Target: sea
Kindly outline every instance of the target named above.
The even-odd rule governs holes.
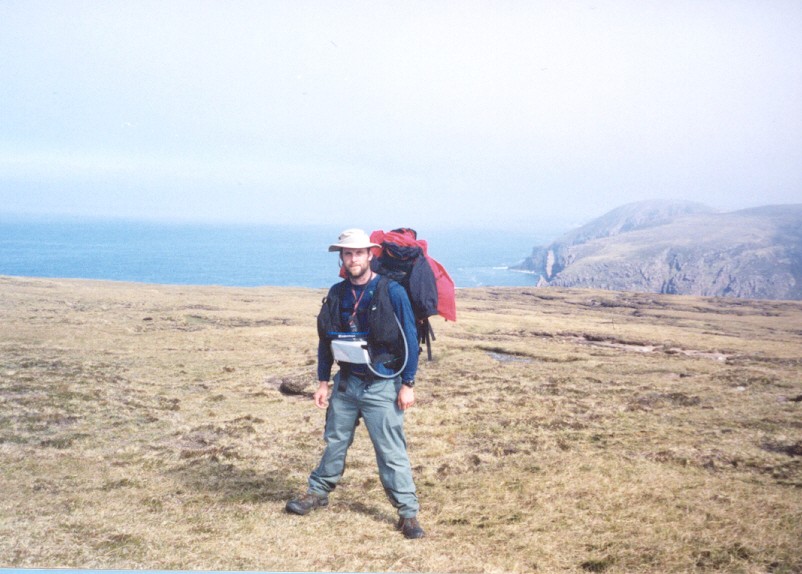
[[[0,215],[0,275],[54,278],[75,278],[182,285],[327,287],[337,280],[339,270],[337,255],[326,251],[342,230],[338,227],[322,225],[262,225],[183,223],[112,219],[43,218]],[[538,281],[534,275],[510,269],[530,254],[534,246],[548,244],[567,230],[556,226],[552,229],[517,230],[465,228],[418,230],[420,239],[427,239],[429,254],[444,266],[458,288],[490,286],[532,286]]]

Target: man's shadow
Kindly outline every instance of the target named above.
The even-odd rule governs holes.
[[[224,503],[278,503],[283,508],[286,502],[300,494],[297,479],[290,480],[285,471],[278,469],[267,469],[263,471],[243,467],[216,457],[200,457],[190,461],[169,473],[180,479],[186,487],[198,491],[204,491],[216,496]],[[395,520],[393,516],[381,508],[356,500],[353,492],[341,492],[337,498],[330,503],[338,511],[344,509],[367,516],[383,524],[394,524]]]

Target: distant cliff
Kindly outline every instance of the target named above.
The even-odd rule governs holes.
[[[534,248],[532,254],[517,268],[539,274],[539,285],[596,288],[613,290],[772,299],[802,299],[802,204],[768,206],[720,214],[701,204],[689,202],[647,201],[623,206],[563,236],[547,246]]]

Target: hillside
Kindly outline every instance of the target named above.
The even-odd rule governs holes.
[[[394,530],[395,515],[378,480],[374,454],[363,424],[358,427],[345,476],[327,508],[304,518],[284,513],[285,500],[304,489],[306,478],[320,457],[325,413],[311,404],[317,343],[314,318],[324,291],[308,289],[192,287],[0,277],[0,486],[0,567],[35,568],[386,572],[606,572],[760,572],[802,572],[802,330],[802,303],[561,289],[509,288],[458,290],[459,323],[435,321],[434,361],[423,361],[416,388],[418,404],[406,414],[407,438],[428,537],[408,542]]]
[[[653,202],[649,201],[623,206],[563,236],[548,246],[536,248],[519,268],[539,274],[541,285],[591,288],[658,293],[769,299],[802,299],[802,204],[763,207],[727,213],[716,213],[700,204],[681,202]]]

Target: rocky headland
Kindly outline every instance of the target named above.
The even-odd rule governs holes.
[[[802,299],[802,204],[767,206],[725,213],[717,212],[702,204],[691,202],[645,201],[622,206],[587,224],[564,235],[547,246],[536,247],[517,269],[539,274],[539,285],[658,293],[766,299]]]

